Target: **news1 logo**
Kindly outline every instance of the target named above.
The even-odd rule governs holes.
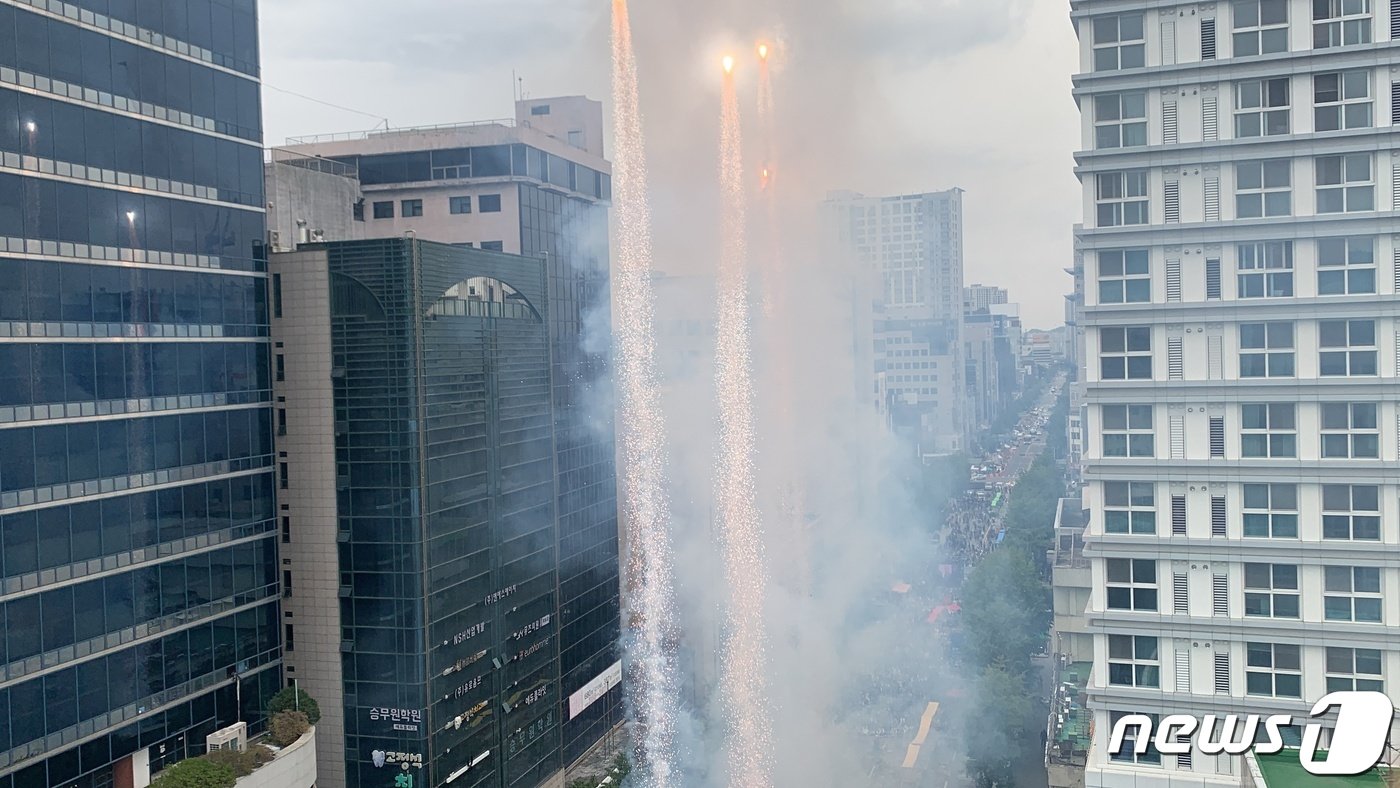
[[[1291,715],[1244,715],[1242,725],[1239,715],[1225,715],[1217,732],[1217,717],[1210,715],[1200,718],[1187,715],[1169,715],[1155,726],[1149,716],[1134,714],[1121,717],[1112,728],[1108,749],[1110,756],[1123,754],[1128,728],[1135,729],[1130,747],[1136,755],[1144,755],[1150,746],[1162,754],[1187,754],[1191,751],[1193,733],[1196,748],[1205,755],[1224,754],[1238,755],[1250,751],[1265,755],[1279,753],[1284,747],[1281,729],[1294,724]],[[1376,766],[1382,758],[1388,739],[1395,708],[1387,695],[1377,692],[1340,691],[1328,694],[1313,705],[1308,718],[1316,718],[1336,707],[1338,714],[1325,760],[1316,760],[1323,726],[1318,722],[1305,723],[1299,755],[1300,763],[1311,774],[1321,776],[1352,776],[1361,774]]]

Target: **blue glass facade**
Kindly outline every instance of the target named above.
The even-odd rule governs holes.
[[[541,260],[397,239],[328,245],[338,488],[347,772],[349,786],[386,785],[385,772],[373,763],[374,750],[425,754],[425,784],[464,786],[536,785],[559,768],[557,571],[555,555],[554,444],[551,404],[547,276]]]
[[[20,0],[0,4],[0,610],[5,636],[0,644],[0,788],[100,788],[120,779],[134,753],[148,747],[152,770],[203,750],[205,735],[241,719],[258,729],[267,698],[281,685],[274,495],[255,0]]]

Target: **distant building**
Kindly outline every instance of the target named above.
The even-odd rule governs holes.
[[[837,235],[836,242],[852,274],[851,293],[857,388],[862,397],[887,414],[893,429],[917,445],[922,455],[949,454],[967,447],[973,423],[964,382],[962,189],[889,197],[869,197],[849,192],[832,193],[825,204]]]
[[[607,204],[611,196],[610,166],[603,157],[601,104],[583,97],[518,101],[515,119],[301,138],[272,153],[268,166],[272,241],[281,250],[317,249],[316,243],[405,237],[522,256],[542,263],[549,306],[537,310],[548,323],[549,363],[543,385],[549,419],[531,428],[553,451],[548,501],[535,502],[529,518],[543,518],[550,526],[499,549],[528,552],[531,567],[554,579],[546,589],[506,582],[481,593],[511,595],[510,608],[550,611],[516,643],[497,639],[490,656],[505,665],[483,672],[482,683],[536,684],[508,667],[515,645],[533,649],[529,663],[545,680],[527,712],[507,712],[509,720],[529,718],[520,730],[501,735],[489,758],[508,762],[497,774],[534,784],[576,761],[623,721],[622,689],[615,680],[620,630],[619,551],[611,390],[607,354],[610,313]],[[327,515],[325,508],[300,508],[294,500],[288,512],[294,595],[286,602],[297,629],[288,672],[305,683],[317,676],[343,698],[342,719],[327,718],[321,726],[322,775],[325,785],[357,787],[379,773],[370,763],[380,734],[367,735],[367,716],[376,707],[418,712],[438,728],[447,722],[428,707],[396,706],[359,694],[353,674],[337,679],[342,638],[335,616],[351,627],[352,607],[335,601],[340,583],[333,578],[304,583],[330,566],[321,547],[303,553],[297,536],[300,522]],[[296,352],[302,335],[275,319],[283,356]],[[299,626],[307,600],[319,593],[313,626]],[[482,603],[475,591],[451,597],[461,611]],[[451,440],[494,441],[472,428]],[[344,244],[338,255],[381,247]],[[384,252],[386,265],[402,265],[400,252]],[[521,702],[512,691],[496,698],[515,707]],[[302,381],[329,392],[325,379]],[[282,320],[292,318],[284,293]],[[454,747],[449,763],[463,753]],[[346,342],[369,340],[347,335]]]
[[[983,309],[964,315],[964,356],[966,364],[965,376],[970,410],[975,435],[979,436],[996,422],[1012,405],[1019,389],[1019,360],[1016,355],[1014,338],[1019,338],[1019,319],[1004,313],[995,313]]]
[[[1009,294],[1007,290],[999,287],[977,284],[966,286],[963,293],[965,311],[971,313],[989,309],[992,305],[1007,304],[1009,300]]]

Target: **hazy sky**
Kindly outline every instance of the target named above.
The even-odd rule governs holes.
[[[1077,112],[1069,91],[1078,52],[1064,0],[633,0],[632,9],[657,221],[657,257],[683,270],[718,247],[714,244],[717,57],[730,45],[747,53],[756,37],[777,38],[783,54],[774,80],[785,154],[792,200],[817,204],[829,189],[850,189],[872,195],[938,190],[958,186],[966,190],[966,279],[1009,288],[1029,327],[1061,324],[1072,251],[1072,226],[1081,216],[1071,154],[1079,144]],[[602,0],[279,0],[261,3],[265,123],[270,145],[288,136],[372,128],[385,117],[396,127],[513,116],[513,70],[533,97],[582,94],[609,101],[609,2]],[[336,109],[293,95],[289,91],[369,114]]]

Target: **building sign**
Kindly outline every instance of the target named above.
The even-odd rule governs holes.
[[[405,771],[411,767],[421,769],[423,765],[423,757],[421,753],[409,753],[380,750],[376,749],[371,754],[371,760],[378,769],[387,765],[396,766]]]
[[[419,732],[422,721],[422,714],[420,710],[397,709],[382,707],[369,707],[367,711],[369,721],[377,723],[388,723],[390,728],[395,731],[412,732]]]
[[[570,696],[569,701],[569,720],[574,718],[613,688],[619,685],[622,679],[622,664],[620,660],[606,669],[598,676]]]
[[[517,640],[521,639],[549,625],[551,618],[547,613],[546,615],[518,630],[512,635],[512,639]]]

